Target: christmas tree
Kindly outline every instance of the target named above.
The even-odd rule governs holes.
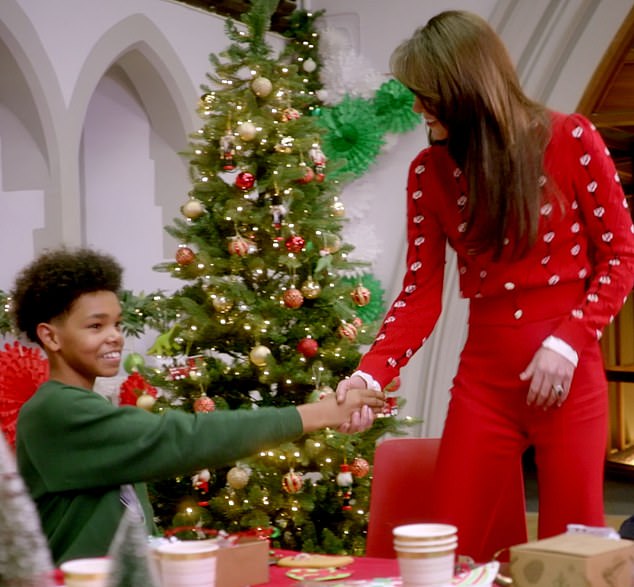
[[[55,583],[52,560],[47,543],[42,531],[38,513],[21,477],[17,471],[14,455],[5,439],[4,434],[0,433],[0,516],[0,585],[11,587],[53,587]]]
[[[340,238],[346,215],[339,199],[341,173],[333,181],[328,175],[346,162],[327,161],[321,148],[325,131],[319,120],[318,101],[306,75],[317,63],[303,55],[300,61],[287,50],[275,56],[265,37],[276,0],[255,0],[240,24],[228,19],[225,30],[232,44],[222,53],[209,55],[213,67],[197,108],[203,124],[191,137],[189,156],[192,188],[178,218],[166,230],[179,241],[174,260],[155,267],[188,283],[170,296],[157,301],[160,335],[148,353],[158,356],[160,366],[152,370],[137,356],[126,363],[134,378],[141,372],[148,382],[126,382],[127,401],[156,411],[179,408],[194,412],[218,409],[255,409],[259,406],[284,406],[316,401],[354,370],[360,357],[359,345],[371,342],[375,325],[362,322],[359,311],[370,302],[371,289],[349,277],[362,273],[348,257],[352,247]],[[303,551],[363,554],[370,486],[369,472],[376,440],[386,433],[399,433],[407,422],[396,418],[393,402],[368,432],[347,436],[330,429],[220,470],[192,472],[192,476],[152,485],[153,506],[164,529],[191,539],[215,529],[232,533],[258,528],[270,535],[273,545]]]

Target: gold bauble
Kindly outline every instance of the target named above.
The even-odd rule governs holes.
[[[248,483],[249,479],[249,472],[242,467],[235,466],[230,469],[227,474],[227,484],[234,489],[241,489],[245,487]]]
[[[345,207],[343,203],[339,200],[338,200],[333,203],[331,207],[333,216],[338,217],[343,217],[345,214]]]
[[[233,302],[225,296],[221,295],[216,295],[212,297],[212,304],[215,310],[220,313],[225,313],[231,310],[233,306]]]
[[[181,213],[186,217],[190,219],[195,219],[200,217],[205,213],[205,209],[202,203],[198,200],[194,198],[191,198],[181,206]]]
[[[266,365],[267,359],[270,356],[271,352],[269,348],[263,345],[257,345],[252,348],[249,354],[249,358],[252,363],[258,367],[262,367]]]
[[[251,84],[251,88],[254,93],[259,97],[264,97],[268,96],[271,92],[273,87],[272,82],[268,78],[264,77],[257,77]]]
[[[316,282],[309,278],[301,287],[301,291],[304,297],[308,299],[315,299],[320,295],[321,291],[321,287],[318,282]]]
[[[156,401],[155,397],[148,393],[142,393],[138,398],[136,402],[137,407],[150,411],[151,411]]]
[[[257,129],[255,125],[251,122],[245,122],[238,126],[238,134],[242,140],[247,141],[251,141],[256,137],[257,133]]]

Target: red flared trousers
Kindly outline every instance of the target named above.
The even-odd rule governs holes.
[[[539,518],[538,535],[542,538],[565,532],[568,523],[604,526],[603,482],[607,432],[607,387],[599,345],[595,343],[581,353],[568,398],[561,407],[543,408],[525,404],[529,383],[520,380],[519,375],[527,366],[543,341],[583,294],[578,286],[563,286],[491,300],[473,300],[471,306],[468,336],[454,381],[438,459],[434,491],[434,508],[437,520],[458,526],[459,552],[480,562],[491,560],[497,551],[526,541],[525,502],[522,468],[522,455],[528,446],[534,446],[538,480]],[[514,318],[518,309],[522,309],[522,319]]]

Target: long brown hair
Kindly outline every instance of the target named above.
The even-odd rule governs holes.
[[[543,156],[550,134],[549,117],[544,106],[528,98],[523,91],[507,50],[499,37],[485,20],[474,14],[462,11],[445,11],[434,17],[392,53],[391,68],[394,76],[417,95],[426,111],[433,115],[448,129],[448,150],[465,175],[468,193],[466,236],[470,247],[479,251],[492,249],[496,258],[500,255],[507,236],[512,236],[513,253],[520,255],[536,240],[541,198],[540,181],[543,174]]]

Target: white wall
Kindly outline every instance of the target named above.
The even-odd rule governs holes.
[[[176,154],[187,145],[187,134],[199,126],[194,109],[209,67],[208,54],[226,48],[223,19],[170,0],[0,0],[0,252],[0,289],[9,290],[16,272],[42,248],[59,244],[92,244],[116,253],[126,269],[126,286],[141,292],[171,286],[170,278],[152,271],[151,266],[171,256],[176,245],[163,231],[186,198],[189,187],[186,163]],[[467,8],[488,18],[507,42],[529,93],[560,109],[572,111],[617,28],[632,5],[632,0],[468,0],[441,3],[435,0],[313,0],[304,4],[311,9],[325,8],[327,23],[344,31],[377,71],[387,73],[390,51],[441,8]],[[400,286],[404,257],[405,173],[409,161],[426,142],[422,128],[397,138],[394,146],[379,157],[373,169],[362,180],[370,204],[364,221],[376,228],[382,250],[374,270],[391,299]],[[450,383],[465,330],[466,304],[457,299],[455,273],[447,273],[446,306],[433,338],[404,371],[402,392],[408,399],[407,413],[423,416],[425,423],[417,432],[432,435],[440,433]],[[352,211],[355,205],[353,189],[345,207]],[[272,35],[271,42],[279,48],[281,39]]]

